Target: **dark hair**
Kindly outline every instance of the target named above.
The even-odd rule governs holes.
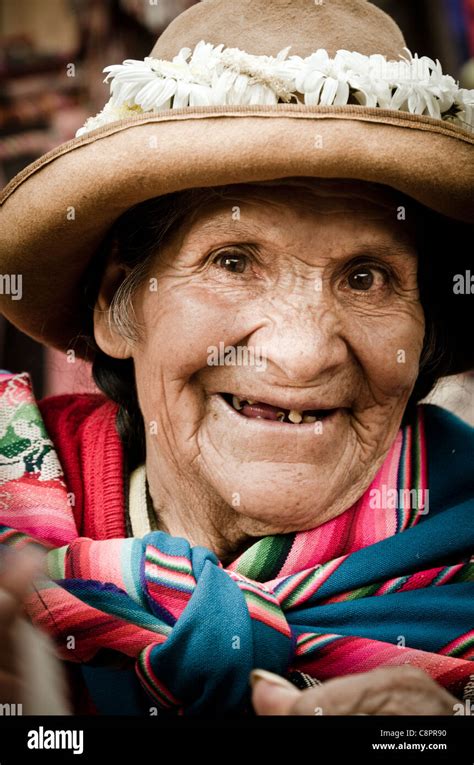
[[[145,431],[137,395],[133,359],[120,360],[110,357],[101,350],[94,339],[92,316],[104,270],[111,254],[119,262],[129,267],[135,275],[135,284],[146,278],[149,265],[159,251],[179,229],[184,222],[188,223],[200,208],[213,198],[224,197],[232,191],[232,199],[236,199],[235,191],[239,186],[184,190],[145,201],[127,210],[115,223],[87,274],[84,289],[87,323],[86,335],[92,359],[92,372],[95,383],[106,396],[118,404],[117,427],[124,445],[129,471],[145,461]],[[444,217],[407,198],[407,210],[415,214],[415,235],[418,254],[418,280],[421,303],[425,314],[425,339],[420,361],[420,372],[404,413],[404,423],[411,419],[418,402],[427,396],[439,378],[448,373],[456,363],[455,337],[459,318],[459,302],[453,302],[452,275],[468,267],[468,260],[461,245],[464,229],[472,230],[467,225]]]

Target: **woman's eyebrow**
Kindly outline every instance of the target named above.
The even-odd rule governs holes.
[[[347,253],[347,257],[353,258],[370,256],[375,257],[380,257],[388,259],[395,257],[398,258],[404,258],[408,257],[417,258],[417,252],[414,245],[398,243],[389,244],[369,242],[367,243],[358,243],[356,249]]]
[[[271,243],[264,226],[250,222],[248,223],[240,219],[233,220],[229,217],[206,221],[193,235],[198,236],[203,233],[212,233],[220,236],[232,238],[236,244],[240,240],[259,245],[255,238],[260,237],[265,244]],[[357,243],[354,249],[336,255],[334,259],[351,259],[361,257],[380,257],[385,259],[398,258],[417,258],[417,252],[414,244],[397,241],[389,242],[379,242],[369,241]]]
[[[253,236],[263,233],[263,227],[255,224],[248,224],[239,219],[231,220],[227,219],[211,220],[199,227],[197,234],[204,232],[207,233],[213,233],[232,236]]]

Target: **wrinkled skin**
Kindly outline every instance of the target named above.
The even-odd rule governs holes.
[[[407,221],[399,222],[391,196],[375,201],[358,198],[365,184],[353,183],[353,197],[283,188],[265,188],[258,196],[246,186],[238,199],[220,200],[202,209],[158,255],[149,275],[157,280],[157,291],[151,291],[147,280],[136,293],[133,307],[143,335],[133,346],[108,326],[106,314],[110,299],[124,274],[120,265],[109,263],[95,313],[95,337],[105,352],[118,358],[133,356],[140,404],[147,432],[147,474],[161,529],[211,548],[226,562],[260,536],[312,528],[338,515],[353,504],[372,481],[396,435],[408,399],[417,378],[424,334],[424,318],[417,287],[417,258]],[[316,435],[313,426],[280,425],[241,417],[217,395],[223,391],[293,409],[339,408],[337,415],[323,424],[323,432]],[[259,371],[255,365],[208,366],[208,347],[229,346],[248,346],[265,358],[266,368]],[[371,288],[363,290],[352,287],[365,272]],[[240,221],[232,218],[234,205],[240,206]]]
[[[385,667],[365,673],[361,673],[329,680],[318,687],[299,690],[282,678],[277,677],[281,684],[275,685],[260,679],[253,683],[252,699],[255,710],[260,715],[447,715],[453,715],[454,706],[459,701],[435,682],[428,674],[416,667],[405,665],[397,667]]]
[[[397,221],[396,203],[390,195],[367,199],[363,183],[353,183],[350,195],[279,188],[240,189],[238,198],[218,200],[202,208],[157,255],[149,276],[157,279],[157,291],[150,290],[148,280],[136,292],[133,306],[142,335],[136,344],[127,340],[106,320],[111,298],[125,274],[124,267],[110,259],[95,310],[95,337],[103,351],[116,358],[133,358],[140,405],[146,427],[146,470],[160,529],[213,549],[226,564],[261,536],[313,528],[342,513],[357,500],[373,480],[393,442],[418,374],[425,327],[417,282],[417,255],[408,221]],[[424,673],[400,667],[335,680],[324,689],[293,693],[293,703],[282,704],[280,714],[307,714],[306,706],[323,701],[335,713],[431,714],[450,707],[452,698]],[[316,435],[313,426],[282,425],[244,418],[221,400],[219,391],[294,409],[337,408],[337,415],[323,424],[323,432]],[[247,345],[267,360],[265,370],[243,365],[209,366],[209,347]],[[257,700],[259,714],[268,713],[271,688]],[[240,219],[232,214],[238,204]]]

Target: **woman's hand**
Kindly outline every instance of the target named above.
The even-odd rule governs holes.
[[[0,703],[16,704],[22,702],[23,692],[19,665],[18,648],[15,637],[15,630],[18,617],[23,613],[23,601],[34,578],[42,569],[43,556],[37,551],[29,551],[14,552],[4,549],[2,552],[0,576]]]
[[[407,664],[401,666],[380,668],[369,672],[350,675],[329,680],[319,686],[300,690],[280,676],[259,670],[251,674],[252,690],[252,701],[257,714],[264,715],[452,715],[458,700],[437,683],[423,670]],[[268,682],[272,678],[276,684]]]

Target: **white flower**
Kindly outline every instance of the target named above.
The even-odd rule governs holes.
[[[383,55],[375,54],[368,57],[358,53],[342,50],[336,55],[345,61],[349,85],[353,91],[354,99],[361,105],[371,108],[389,108],[391,97],[390,81],[386,76],[387,61]]]
[[[440,62],[426,57],[419,58],[408,51],[409,58],[404,60],[405,66],[405,76],[402,76],[402,70],[397,82],[392,83],[394,91],[390,104],[391,109],[408,111],[415,114],[426,114],[437,119],[442,119],[443,114],[452,108],[456,95],[459,89],[453,78],[443,74]]]
[[[229,86],[227,92],[227,103],[236,104],[276,104],[280,100],[286,101],[290,100],[294,86],[293,77],[289,74],[286,60],[290,47],[281,51],[276,57],[251,55],[237,48],[224,50],[221,57],[221,66],[222,74],[226,76],[225,82]]]
[[[283,49],[276,57],[251,55],[237,48],[230,48],[200,41],[193,50],[183,47],[171,62],[148,57],[141,61],[129,59],[122,64],[105,67],[106,82],[110,82],[111,98],[101,112],[88,120],[75,135],[80,136],[101,126],[133,115],[163,110],[198,106],[265,105],[303,101],[308,106],[342,106],[353,103],[372,108],[381,108],[412,113],[455,122],[466,128],[474,127],[473,91],[461,89],[452,77],[443,74],[440,62],[409,52],[398,61],[391,61],[379,54],[368,56],[340,49],[332,59],[326,50],[320,49],[306,58],[289,55],[290,48]]]
[[[455,105],[458,110],[455,120],[462,123],[464,127],[474,126],[474,89],[459,89],[459,90],[455,97]]]
[[[141,108],[137,106],[132,106],[125,104],[118,106],[114,106],[110,99],[104,107],[103,110],[93,117],[88,118],[83,127],[76,132],[76,137],[78,137],[105,125],[134,115],[142,112]]]
[[[198,80],[202,84],[210,84],[211,79],[214,72],[219,66],[224,46],[223,44],[213,47],[212,44],[201,41],[190,54],[189,68],[192,73]]]
[[[336,55],[335,59],[331,59],[326,50],[320,49],[305,59],[292,58],[292,62],[300,64],[295,76],[295,87],[298,92],[304,94],[304,102],[308,105],[344,105],[348,103],[349,95],[348,73],[345,59]]]

